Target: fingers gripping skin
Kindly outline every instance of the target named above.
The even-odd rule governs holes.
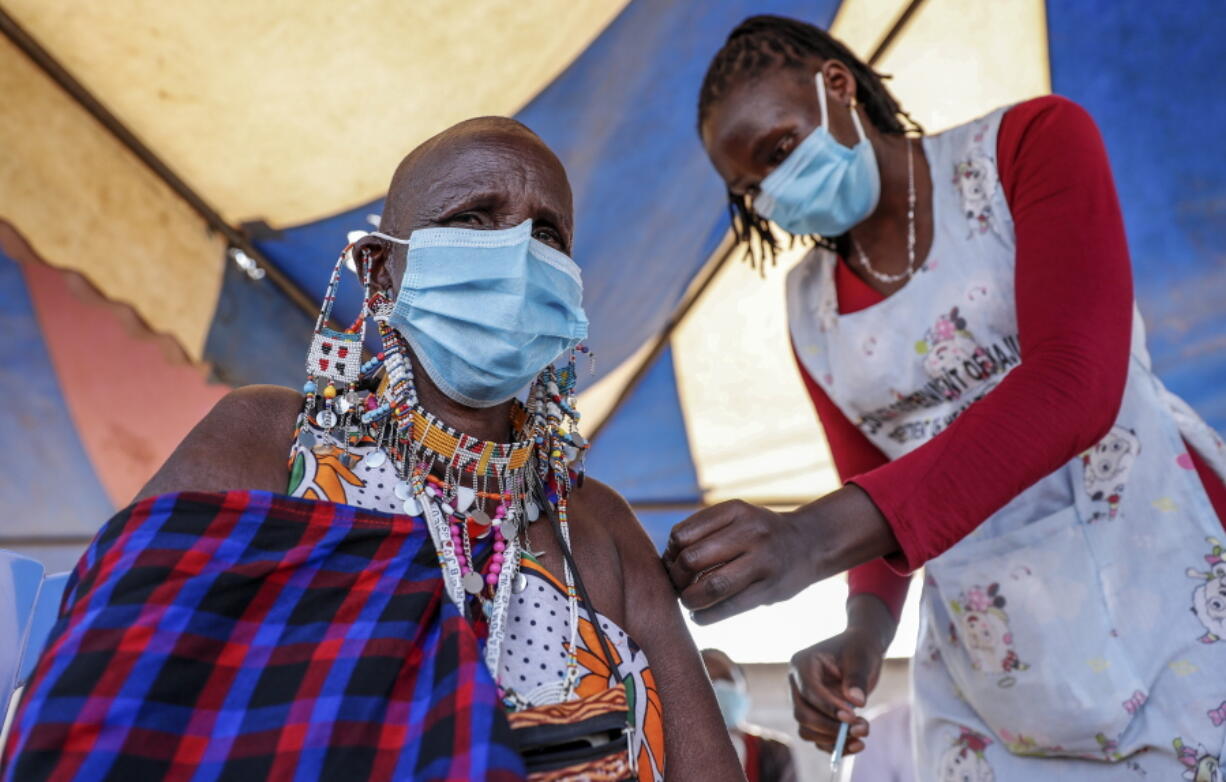
[[[797,546],[803,532],[791,516],[734,499],[703,510],[674,527],[664,555],[665,567],[685,606],[694,612],[694,620],[700,624],[708,624],[759,606],[791,597],[813,581],[811,564],[806,555],[806,545]]]
[[[721,503],[699,511],[673,527],[663,557],[670,574],[679,590],[689,584],[689,577],[720,561],[712,558],[716,552],[711,548],[702,545],[709,537],[726,528],[733,522],[741,504],[740,500]]]
[[[896,550],[899,546],[888,524],[867,494],[852,483],[800,508],[783,513],[735,499],[702,510],[674,527],[663,560],[671,581],[698,624],[708,624],[755,607],[789,598],[816,581]]]

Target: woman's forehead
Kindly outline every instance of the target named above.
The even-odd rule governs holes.
[[[568,228],[573,221],[571,192],[565,169],[551,150],[530,131],[500,128],[436,137],[409,156],[398,170],[389,193],[389,205],[409,222],[472,197],[494,198],[508,206],[529,209],[545,209],[560,216]]]

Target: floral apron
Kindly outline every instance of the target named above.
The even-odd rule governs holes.
[[[926,565],[919,646],[913,666],[913,730],[919,780],[1153,779],[1221,780],[1218,764],[1226,734],[1226,563],[1218,538],[1223,531],[1183,444],[1189,442],[1223,475],[1226,451],[1216,434],[1163,386],[1151,371],[1142,322],[1134,309],[1131,361],[1122,407],[1115,425],[1101,442],[1023,492],[958,544]],[[789,275],[788,302],[791,335],[803,365],[847,416],[892,460],[930,440],[1021,363],[1014,292],[1015,239],[1011,215],[997,177],[994,147],[1003,110],[923,141],[933,174],[934,239],[927,264],[906,286],[874,307],[840,316],[832,277],[837,260],[829,252],[814,253]]]

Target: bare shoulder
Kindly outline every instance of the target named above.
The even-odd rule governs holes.
[[[620,517],[626,515],[633,516],[633,512],[627,502],[621,495],[606,484],[589,476],[584,476],[582,486],[576,487],[572,493],[572,500],[587,511],[597,511],[607,514],[611,513]]]
[[[288,482],[287,458],[296,419],[302,405],[302,396],[289,388],[267,385],[253,385],[234,390],[221,399],[205,417],[194,427],[135,499],[171,492],[192,491],[219,491],[245,489],[284,491]]]
[[[573,495],[574,505],[584,518],[592,519],[611,534],[624,563],[658,559],[655,549],[628,502],[617,492],[599,480],[587,477],[582,487],[576,490]]]
[[[233,390],[219,401],[193,432],[207,428],[214,429],[235,430],[240,428],[263,427],[287,420],[291,431],[294,422],[303,405],[303,396],[298,392],[282,386],[268,385],[250,385]],[[227,430],[226,435],[238,434]]]
[[[616,553],[616,562],[623,598],[627,607],[635,605],[637,616],[627,618],[627,631],[650,632],[656,628],[642,628],[660,618],[659,611],[676,611],[675,593],[665,571],[658,551],[630,505],[620,494],[602,482],[588,478],[576,497],[580,501],[584,516],[600,525],[604,534],[611,538],[609,547]]]

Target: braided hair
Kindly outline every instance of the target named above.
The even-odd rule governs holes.
[[[910,131],[922,132],[922,128],[901,107],[882,82],[889,77],[878,73],[858,58],[843,44],[818,27],[798,20],[772,15],[756,15],[743,20],[731,33],[708,67],[699,93],[698,106],[698,125],[700,131],[712,108],[736,85],[773,69],[806,69],[813,58],[839,60],[850,70],[856,82],[856,101],[863,105],[869,120],[880,133],[900,136]],[[765,253],[774,263],[780,248],[768,221],[753,210],[749,195],[727,192],[729,212],[735,239],[745,250],[746,256],[755,267]],[[844,235],[836,237],[800,237],[801,241],[826,247],[846,256],[850,241]]]

